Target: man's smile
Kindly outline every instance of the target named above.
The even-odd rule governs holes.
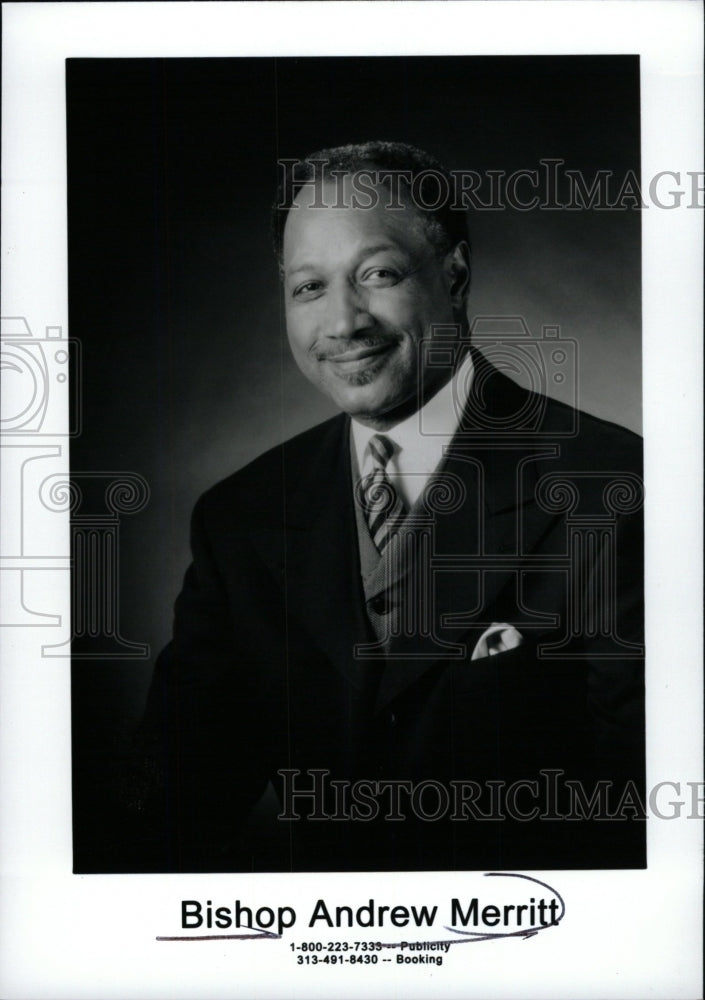
[[[353,374],[373,367],[397,346],[397,341],[386,341],[378,344],[355,347],[333,354],[326,354],[318,359],[322,361],[329,362],[338,373],[342,375]]]

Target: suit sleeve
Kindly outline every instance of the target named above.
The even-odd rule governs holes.
[[[247,625],[248,558],[244,549],[240,554],[241,565],[232,570],[242,594],[238,603],[217,564],[209,534],[206,496],[197,503],[192,519],[191,540],[193,560],[176,603],[173,638],[157,660],[140,735],[143,770],[143,800],[138,807],[149,817],[154,837],[162,844],[165,870],[219,870],[226,867],[225,858],[235,850],[243,821],[266,787],[269,773],[268,744],[260,739],[266,722],[267,702],[254,633]],[[252,587],[256,587],[256,575],[253,571]]]

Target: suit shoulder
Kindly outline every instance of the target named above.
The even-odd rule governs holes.
[[[234,503],[241,509],[243,504],[254,512],[266,510],[281,504],[281,497],[287,483],[293,480],[326,452],[336,448],[342,439],[348,421],[344,414],[340,414],[270,448],[241,468],[213,485],[202,495],[197,503],[209,516],[227,510],[231,517]]]
[[[606,469],[640,472],[643,462],[643,441],[640,435],[618,424],[582,410],[578,410],[556,400],[549,400],[543,428],[550,434],[551,430],[571,428],[571,433],[567,433],[561,443],[561,451],[566,460],[589,464],[596,469]]]
[[[490,437],[497,431],[499,441],[510,441],[515,429],[518,441],[531,441],[530,447],[540,447],[545,444],[559,445],[561,459],[580,468],[637,470],[641,465],[642,441],[638,435],[615,423],[608,421],[521,385],[491,363],[478,351],[474,351],[475,371],[473,389],[464,421],[469,431]]]

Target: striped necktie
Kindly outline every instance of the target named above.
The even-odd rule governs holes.
[[[394,451],[394,446],[390,439],[382,435],[377,434],[372,436],[369,442],[369,448],[372,461],[372,472],[363,478],[360,484],[360,498],[367,521],[371,537],[378,551],[382,554],[406,516],[406,507],[386,473],[386,467]]]

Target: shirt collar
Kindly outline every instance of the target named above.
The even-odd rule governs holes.
[[[395,444],[395,453],[392,463],[396,460],[400,471],[412,471],[412,467],[417,466],[419,472],[431,472],[441,459],[444,447],[456,432],[468,398],[474,374],[474,367],[469,350],[452,377],[422,408],[389,429],[382,432]],[[351,422],[352,439],[358,468],[364,470],[366,463],[366,451],[369,440],[377,431],[363,425],[353,418]]]

